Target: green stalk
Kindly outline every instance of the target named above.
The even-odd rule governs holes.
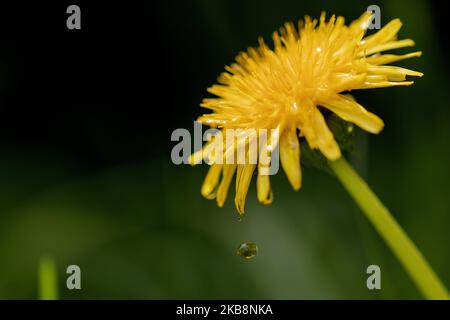
[[[392,251],[396,256],[425,298],[438,300],[450,299],[449,293],[423,256],[405,232],[361,177],[353,169],[343,157],[335,161],[329,161],[329,165],[343,185]]]
[[[40,260],[38,273],[39,281],[39,300],[58,300],[58,286],[57,269],[54,260],[47,258],[43,258]]]

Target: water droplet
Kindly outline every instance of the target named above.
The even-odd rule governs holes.
[[[258,249],[257,245],[255,243],[251,242],[245,242],[241,244],[240,244],[237,251],[237,255],[247,260],[249,260],[253,258],[257,255]]]

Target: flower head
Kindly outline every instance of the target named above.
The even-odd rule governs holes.
[[[273,34],[274,49],[270,49],[260,37],[258,48],[251,48],[237,56],[236,63],[226,67],[218,79],[218,83],[207,90],[217,97],[205,99],[201,106],[214,112],[199,117],[198,121],[206,125],[217,128],[223,132],[227,129],[275,129],[278,135],[271,143],[279,147],[281,164],[293,188],[298,191],[302,182],[299,139],[305,139],[311,149],[318,149],[327,159],[334,160],[341,157],[341,150],[327,124],[324,115],[325,110],[331,111],[344,120],[350,122],[371,133],[380,133],[384,124],[380,118],[366,109],[345,93],[355,89],[365,89],[412,85],[413,81],[406,81],[406,76],[422,76],[422,73],[386,64],[408,58],[421,56],[421,51],[402,55],[383,54],[384,51],[415,45],[412,39],[397,40],[397,34],[402,25],[399,19],[393,20],[377,32],[365,37],[372,15],[367,12],[346,27],[343,17],[332,16],[328,22],[323,12],[319,20],[308,17],[296,27],[291,23],[287,23]],[[212,163],[202,187],[202,194],[208,198],[216,198],[218,205],[223,206],[233,176],[237,171],[235,204],[240,215],[244,212],[245,200],[254,171],[258,169],[257,182],[257,193],[259,201],[265,204],[271,203],[272,197],[269,176],[261,173],[265,166],[259,160],[257,164],[246,164]],[[209,156],[215,142],[213,138],[204,148],[191,156],[190,162],[194,164]],[[248,147],[255,138],[242,134],[236,138],[247,142],[243,145]]]

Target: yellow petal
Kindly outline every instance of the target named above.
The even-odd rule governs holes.
[[[210,199],[214,199],[216,196],[216,190],[220,177],[223,165],[221,164],[215,164],[211,165],[201,188],[201,193],[205,198]]]
[[[367,75],[364,73],[359,74],[355,75],[351,73],[339,73],[334,75],[333,75],[331,79],[333,85],[333,89],[336,93],[337,92],[347,91],[361,85],[365,82]]]
[[[270,180],[269,175],[263,174],[258,173],[257,180],[257,195],[259,202],[260,202],[265,205],[271,204],[273,199],[273,195],[270,184]],[[263,167],[262,166],[258,166],[259,170]]]
[[[245,204],[246,198],[252,177],[254,171],[257,165],[249,164],[244,165],[238,165],[237,167],[236,190],[235,203],[238,213],[242,215],[245,211]]]
[[[226,200],[230,184],[236,170],[236,166],[235,164],[231,164],[229,165],[225,165],[223,166],[222,179],[218,188],[216,200],[219,207],[223,207],[224,204]]]
[[[381,44],[383,44],[391,40],[395,39],[396,36],[402,25],[401,21],[398,19],[394,19],[384,26],[384,27],[374,34],[365,38],[361,44],[366,48],[371,48]]]
[[[373,13],[366,11],[357,19],[352,22],[349,26],[350,31],[354,33],[364,32],[368,27],[373,15]]]
[[[336,114],[344,120],[351,122],[357,125],[363,129],[369,132],[374,133],[379,133],[382,129],[384,125],[383,121],[379,117],[374,114],[369,112],[363,107],[351,98],[339,94],[330,99],[326,101],[321,101],[320,104]]]
[[[195,152],[188,157],[188,162],[193,166],[199,164],[203,159],[203,148]]]
[[[300,157],[300,147],[298,138],[296,132],[296,128],[292,127],[284,132],[280,140],[280,158],[282,166],[287,176],[290,183],[295,190],[299,190],[301,186],[302,176],[301,178]]]
[[[396,49],[415,45],[415,42],[411,39],[403,39],[405,40],[392,41],[370,48],[361,53],[361,56],[368,56],[378,52],[382,52],[384,51]]]
[[[400,55],[386,54],[376,55],[366,58],[366,62],[370,64],[377,65],[385,65],[389,63],[396,62],[402,60],[411,58],[416,57],[420,57],[422,54],[421,50],[420,51],[414,52],[408,54]]]
[[[188,157],[188,162],[193,166],[200,163],[208,157],[211,153],[215,145],[215,141],[214,136],[211,140],[203,145],[202,148],[192,154]]]
[[[354,89],[374,89],[387,87],[400,86],[409,86],[415,83],[413,82],[415,81],[400,81],[402,82],[394,81],[384,81],[378,82],[380,81],[372,82],[368,81]],[[379,132],[374,132],[377,133]]]
[[[390,81],[401,81],[405,80],[406,76],[415,76],[422,77],[423,73],[411,70],[404,68],[393,66],[372,66],[367,68],[368,72],[371,74],[378,75],[382,75],[386,76],[387,80]]]
[[[314,129],[316,133],[316,139],[317,147],[327,158],[331,160],[335,160],[341,157],[340,149],[332,133],[328,127],[322,114],[318,108],[314,108]]]

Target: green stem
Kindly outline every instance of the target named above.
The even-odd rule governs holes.
[[[39,281],[39,300],[58,300],[58,288],[57,269],[54,260],[47,258],[43,258],[40,260],[38,273]]]
[[[428,299],[450,299],[450,295],[444,286],[423,256],[405,232],[369,187],[353,169],[343,157],[335,161],[329,161],[329,165],[343,185],[378,232],[393,252],[424,296]]]

